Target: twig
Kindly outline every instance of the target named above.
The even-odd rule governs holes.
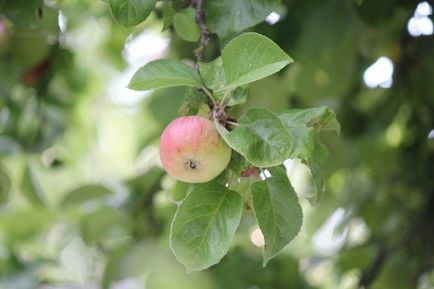
[[[213,106],[213,108],[216,108],[217,107],[217,103],[214,98],[211,92],[204,86],[201,87],[201,88],[205,93],[211,101]]]
[[[235,122],[229,121],[227,119],[226,123],[236,127],[240,125],[239,124]]]
[[[208,43],[210,38],[209,36],[210,34],[208,29],[205,23],[205,14],[203,8],[203,0],[192,0],[192,5],[194,5],[196,9],[196,15],[195,20],[199,27],[201,35],[200,38],[200,43],[199,47],[195,50],[196,62],[196,66],[198,66],[199,62],[203,61],[204,55],[204,51]]]
[[[378,254],[371,264],[370,263],[369,267],[364,270],[363,271],[358,284],[358,289],[365,289],[370,287],[380,273],[381,270],[388,258],[389,254],[389,253],[386,248],[383,247]]]
[[[220,105],[224,106],[226,102],[227,98],[230,94],[231,93],[231,89],[228,89],[225,93],[221,99],[220,104]]]

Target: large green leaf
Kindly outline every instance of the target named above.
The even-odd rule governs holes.
[[[211,32],[217,33],[219,37],[224,38],[242,31],[261,22],[273,11],[279,8],[280,0],[221,0],[217,1],[204,1],[207,25]]]
[[[184,40],[194,42],[198,40],[200,36],[200,31],[198,26],[195,21],[196,11],[194,8],[187,8],[175,14],[173,21],[174,28],[177,34]]]
[[[222,52],[222,57],[225,74],[228,83],[226,88],[238,86],[252,82],[264,78],[277,72],[293,61],[278,45],[268,38],[257,33],[250,32],[242,34],[228,43],[224,48]]]
[[[287,177],[285,170],[281,166],[268,169],[272,176],[262,181],[253,184],[251,188],[252,192],[252,197],[255,214],[265,241],[263,265],[265,266],[269,260],[279,253],[299,232],[303,221],[303,213],[296,194]]]
[[[291,153],[291,158],[300,158],[304,163],[310,167],[316,191],[316,196],[312,201],[317,202],[321,198],[324,187],[324,182],[322,170],[322,166],[328,157],[328,149],[322,142],[319,137],[318,133],[324,130],[333,130],[339,133],[340,129],[340,126],[336,118],[336,114],[330,109],[326,107],[319,107],[317,108],[292,110],[279,116],[289,133],[294,136],[295,141],[293,150]]]
[[[39,22],[40,18],[38,14],[38,10],[42,8],[43,5],[42,0],[5,0],[0,2],[0,12],[4,14],[14,25],[20,28],[28,28],[36,26]]]
[[[215,182],[195,186],[188,196],[182,202],[178,208],[171,227],[170,239],[171,243],[171,248],[178,260],[186,266],[188,272],[205,269],[219,262],[229,249],[242,215],[242,201],[240,195],[233,191],[228,190],[225,186]]]
[[[168,87],[179,86],[186,86],[201,87],[202,85],[199,74],[191,67],[181,61],[172,59],[161,59],[150,62],[138,70],[134,75],[128,86],[130,89],[137,90],[145,90]]]
[[[270,111],[264,108],[254,108],[247,111],[239,120],[239,124],[236,128],[229,132],[223,127],[217,123],[216,126],[219,132],[226,142],[236,151],[245,157],[249,162],[258,167],[269,167],[279,165],[285,160],[289,158],[294,141],[292,136],[288,132],[278,117]]]
[[[110,4],[109,5],[114,18],[121,23],[126,26],[133,26],[138,24],[145,20],[153,10],[155,6],[156,0],[102,0]]]
[[[90,184],[92,185],[86,185],[73,190],[65,195],[64,199],[62,201],[62,205],[65,206],[80,204],[91,200],[100,199],[107,196],[111,194],[112,192],[104,186],[100,185]]]

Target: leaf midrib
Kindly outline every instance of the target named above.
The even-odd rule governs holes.
[[[205,236],[207,236],[212,223],[220,208],[223,203],[224,200],[229,192],[227,189],[226,191],[219,202],[216,208],[212,214],[210,221],[205,229],[203,236],[200,242],[196,247],[197,248],[201,248],[205,239],[206,239]]]

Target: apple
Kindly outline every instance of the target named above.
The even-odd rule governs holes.
[[[218,176],[227,166],[230,160],[231,154],[231,149],[220,136],[213,123],[206,118],[199,116],[185,116],[173,120],[165,129],[162,134],[160,142],[160,159],[165,170],[173,177],[181,181],[191,183],[198,183],[207,182]]]

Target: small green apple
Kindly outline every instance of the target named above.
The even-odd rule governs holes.
[[[162,134],[160,142],[160,158],[163,166],[170,175],[179,180],[190,183],[198,183],[207,182],[218,176],[228,165],[231,155],[231,149],[220,136],[213,123],[209,120],[200,116],[188,116],[178,118],[171,122],[165,129]]]

